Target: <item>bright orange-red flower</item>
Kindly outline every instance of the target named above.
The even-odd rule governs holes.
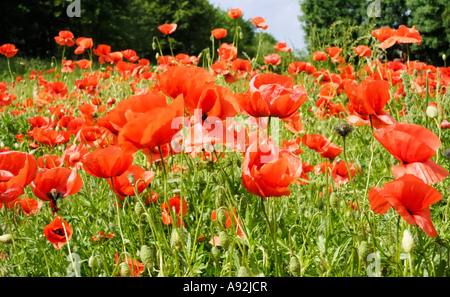
[[[81,159],[87,154],[91,152],[89,150],[85,145],[81,144],[74,144],[67,147],[66,148],[63,153],[62,158],[66,167],[73,169],[80,169],[82,166]]]
[[[74,52],[76,54],[80,54],[84,53],[85,50],[93,47],[93,42],[92,38],[80,37],[76,39],[76,41],[77,47]]]
[[[374,30],[372,33],[376,38],[382,41],[379,45],[380,48],[385,49],[392,47],[396,42],[400,44],[401,43],[415,43],[419,45],[421,44],[422,38],[420,35],[419,31],[415,29],[415,25],[411,28],[406,27],[405,25],[401,25],[397,30],[389,29],[391,28],[387,28],[377,29],[381,31]]]
[[[211,34],[215,37],[213,38],[220,39],[225,38],[227,35],[227,30],[223,28],[216,28],[211,31]]]
[[[1,47],[0,45],[0,54],[2,54],[6,56],[8,58],[10,58],[16,55],[18,51],[18,49],[12,44],[8,44],[9,43],[5,44],[4,43]]]
[[[155,176],[155,172],[147,171],[143,168],[137,165],[131,165],[126,171],[119,176],[113,177],[112,179],[108,179],[108,183],[109,183],[111,187],[121,199],[127,196],[135,196],[136,194],[134,188],[135,186],[138,194],[142,193],[147,187],[150,187],[150,184]],[[130,174],[135,181],[135,185],[130,182]]]
[[[177,28],[177,24],[165,24],[158,26],[158,30],[165,35],[169,35],[173,33]]]
[[[228,16],[233,19],[236,19],[241,17],[242,13],[242,9],[238,8],[233,8],[235,9],[230,9],[228,12]]]
[[[237,49],[234,45],[225,43],[222,43],[220,47],[217,49],[218,53],[221,60],[229,62],[237,58]]]
[[[438,136],[431,131],[422,126],[414,124],[400,123],[402,124],[394,124],[386,126],[374,132],[374,137],[402,164],[393,166],[391,169],[392,174],[397,178],[407,174],[412,174],[423,180],[426,184],[431,184],[439,182],[445,179],[450,173],[430,159],[436,154],[436,150],[441,146],[441,142]]]
[[[324,158],[331,159],[335,159],[339,154],[343,152],[343,149],[339,147],[335,144],[329,141],[329,139],[324,136],[320,134],[304,134],[302,138],[302,143],[309,148],[314,150],[318,153]]]
[[[289,185],[300,177],[302,168],[300,159],[292,153],[285,149],[275,146],[271,140],[266,138],[260,143],[256,140],[248,147],[244,157],[242,168],[242,181],[245,188],[251,193],[264,198],[271,197],[276,197],[287,196],[290,194]]]
[[[315,51],[313,54],[313,60],[316,61],[326,61],[328,58],[327,53],[322,51]]]
[[[130,269],[131,273],[131,277],[140,277],[140,274],[144,272],[145,270],[145,266],[137,260],[127,257],[124,261],[127,263]],[[119,256],[117,252],[116,251],[115,258],[115,263],[118,264],[119,260]],[[120,275],[121,274],[117,275],[120,276]]]
[[[134,118],[129,120],[123,127],[119,133],[118,138],[118,142],[120,146],[124,151],[133,153],[141,149],[142,149],[145,154],[150,154],[151,150],[154,148],[171,142],[173,137],[182,127],[182,119],[184,115],[184,101],[182,95],[180,96],[164,107],[155,108]],[[176,125],[176,119],[180,119],[179,126]]]
[[[254,24],[255,26],[264,30],[265,30],[269,27],[268,26],[264,18],[260,17],[254,17],[256,18],[252,18],[251,20]]]
[[[137,62],[135,61],[139,60],[139,55],[138,57],[136,51],[130,49],[126,49],[128,50],[121,51],[122,54],[125,59],[131,62]]]
[[[54,247],[59,250],[65,244],[72,238],[73,230],[71,226],[60,216],[58,214],[51,223],[44,227],[43,231],[45,236]]]
[[[173,224],[173,219],[171,215],[173,211],[175,213],[174,214],[177,218],[177,226],[180,227],[185,225],[183,221],[181,216],[184,215],[183,216],[187,214],[188,210],[188,206],[186,200],[180,197],[181,196],[176,196],[169,199],[169,206],[165,201],[161,206],[162,211],[163,209],[162,215],[162,219],[164,224],[166,225]]]
[[[283,42],[277,42],[277,43],[274,47],[275,50],[283,52],[291,52],[292,50],[292,49],[288,47],[286,42],[282,43]]]
[[[363,57],[370,57],[372,54],[372,50],[368,47],[364,45],[358,45],[358,46],[353,48],[354,51],[358,56]]]
[[[36,197],[44,201],[50,201],[50,206],[53,212],[57,212],[59,209],[57,206],[57,201],[71,195],[78,193],[81,189],[83,185],[83,181],[76,171],[63,167],[56,167],[49,169],[42,169],[38,171],[35,178],[31,183],[31,188]]]
[[[131,153],[127,153],[123,151],[120,147],[116,145],[112,145],[105,148],[99,148],[85,155],[81,161],[83,165],[83,169],[89,174],[96,177],[103,178],[109,178],[120,175],[128,169],[132,164],[134,157]]]
[[[330,57],[331,57],[332,61],[336,61],[340,55],[342,51],[342,48],[336,47],[330,47],[326,49],[326,50]]]
[[[24,189],[35,177],[38,168],[36,158],[32,155],[27,153],[15,151],[5,151],[0,153],[0,203],[8,203],[24,194]]]
[[[270,54],[266,56],[265,55],[264,60],[266,64],[270,64],[276,66],[280,65],[281,61],[281,56],[277,54]]]
[[[56,43],[62,46],[65,46],[72,47],[75,43],[74,39],[73,41],[74,36],[72,32],[68,31],[60,31],[58,35],[59,36],[54,37]]]
[[[424,181],[411,174],[406,174],[401,177],[391,182],[384,184],[383,188],[377,187],[373,187],[369,192],[369,202],[371,206],[371,210],[380,214],[384,214],[392,207],[396,210],[401,217],[410,225],[417,225],[430,237],[436,237],[438,234],[432,222],[430,206],[442,199],[442,195],[437,190],[423,182]]]
[[[281,118],[285,118],[290,116],[297,111],[300,106],[306,101],[307,97],[305,89],[299,85],[294,86],[294,81],[292,77],[276,74],[265,73],[263,74],[255,75],[249,84],[249,88],[247,92],[243,94],[237,93],[236,95],[241,106],[248,114],[254,117],[262,117],[273,116]]]

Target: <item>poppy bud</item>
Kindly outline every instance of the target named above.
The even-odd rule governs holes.
[[[418,74],[418,70],[416,69],[414,69],[413,74],[415,76],[419,75]]]
[[[149,269],[153,269],[154,265],[154,249],[146,245],[143,245],[140,250],[140,258],[143,264]]]
[[[237,276],[238,277],[251,277],[251,274],[249,269],[245,266],[241,266],[238,271]]]
[[[109,225],[109,229],[113,232],[115,232],[116,228],[115,224],[112,222],[110,222]]]
[[[323,79],[324,75],[322,73],[317,79],[317,83],[320,83]]]
[[[152,45],[152,49],[155,50],[156,50],[157,46],[155,41],[153,39]]]
[[[338,200],[335,193],[333,193],[335,192],[331,193],[330,198],[330,204],[332,208],[338,208],[339,205]]]
[[[427,107],[426,111],[426,115],[430,118],[435,118],[437,116],[438,112],[436,107],[430,105],[430,106]]]
[[[411,252],[414,246],[414,240],[409,230],[404,230],[403,234],[402,243],[402,247],[404,251],[408,254]]]
[[[358,254],[361,259],[365,260],[370,253],[370,249],[369,245],[367,241],[361,241],[358,247]]]
[[[242,31],[239,33],[239,38],[242,39],[244,38],[244,35]]]
[[[88,266],[92,268],[94,265],[94,260],[95,258],[92,254],[88,261]]]
[[[219,195],[221,194],[217,195],[215,201],[215,205],[217,209],[225,205],[225,199],[224,195]]]
[[[174,245],[177,250],[181,250],[184,244],[185,240],[185,234],[182,228],[173,228],[172,234],[171,237],[172,244]]]
[[[221,209],[220,210],[218,213],[218,221],[221,227],[225,227],[226,225],[227,217],[225,212]]]
[[[131,173],[127,175],[127,178],[129,182],[133,185],[135,184],[135,175],[132,173]]]
[[[146,212],[145,211],[145,210],[142,204],[143,203],[137,202],[136,201],[135,208],[135,212],[138,217],[139,217]]]
[[[226,250],[229,248],[230,244],[230,238],[227,232],[223,231],[222,230],[219,234],[219,242],[222,247]]]
[[[296,277],[299,277],[301,272],[301,268],[300,263],[297,257],[293,255],[294,256],[291,256],[289,264],[289,270],[292,275]]]
[[[212,261],[215,265],[219,263],[220,261],[220,253],[221,255],[220,249],[215,246],[213,246],[211,250],[211,259]]]
[[[123,277],[130,277],[131,275],[131,271],[129,266],[126,262],[122,262],[120,265],[120,275]]]
[[[446,55],[444,53],[442,56],[443,61],[446,61]]]
[[[8,244],[12,243],[12,235],[10,234],[5,234],[0,236],[0,243],[3,244]]]

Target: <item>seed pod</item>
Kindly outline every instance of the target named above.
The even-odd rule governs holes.
[[[215,246],[213,246],[211,250],[211,258],[212,262],[216,265],[219,264],[220,261],[220,257],[221,253],[220,249]]]
[[[296,277],[299,277],[301,274],[301,268],[300,263],[297,257],[293,255],[292,255],[290,259],[289,266],[289,270],[292,275]]]
[[[185,234],[182,228],[177,228],[179,229],[174,228],[172,231],[171,239],[172,243],[175,247],[177,250],[181,250],[184,244],[185,240]]]
[[[222,247],[226,250],[229,248],[231,239],[226,231],[221,231],[219,234],[219,242]]]
[[[12,235],[10,234],[5,234],[0,236],[0,243],[3,244],[8,244],[12,243]]]
[[[241,266],[238,271],[237,273],[237,277],[251,277],[251,274],[249,269],[245,266]]]
[[[154,249],[146,245],[143,245],[140,250],[140,258],[143,264],[149,269],[153,269],[154,265]]]
[[[129,277],[131,276],[131,272],[130,268],[128,264],[124,262],[123,262],[119,265],[120,269],[120,275],[123,277]]]

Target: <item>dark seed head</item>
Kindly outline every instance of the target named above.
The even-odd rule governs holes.
[[[345,137],[354,130],[354,127],[350,124],[346,122],[342,122],[337,126],[334,127],[336,133],[341,136],[344,137]]]
[[[450,158],[450,148],[448,149],[444,152],[444,156],[448,158],[449,160]]]

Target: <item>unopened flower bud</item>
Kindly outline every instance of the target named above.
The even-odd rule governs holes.
[[[0,243],[3,244],[8,244],[12,243],[12,235],[10,234],[5,234],[0,236]]]
[[[154,249],[146,245],[143,245],[140,250],[140,258],[143,264],[149,269],[153,269],[154,265]]]
[[[138,217],[142,217],[140,216],[145,213],[145,210],[141,202],[137,201],[139,202],[136,202],[135,207],[135,212]]]
[[[128,180],[133,186],[135,183],[135,177],[133,173],[131,173],[127,175]]]
[[[220,209],[218,212],[217,216],[219,224],[221,225],[219,226],[226,227],[226,223],[227,219],[225,212],[223,209]]]
[[[444,53],[442,56],[443,61],[446,61],[446,55]]]
[[[360,258],[365,260],[370,253],[370,249],[369,245],[367,241],[361,241],[358,247],[358,254]]]
[[[404,230],[403,234],[402,243],[402,247],[405,252],[409,254],[412,250],[414,246],[414,240],[409,230]]]
[[[289,266],[289,270],[292,275],[296,277],[299,277],[301,274],[301,268],[300,263],[297,257],[293,255],[292,255],[290,259]]]
[[[249,269],[245,266],[241,266],[238,271],[237,276],[238,277],[251,277],[251,274]]]
[[[130,277],[131,275],[131,270],[129,266],[126,262],[122,262],[119,266],[120,270],[120,275],[123,277]]]
[[[175,247],[177,250],[181,250],[184,244],[185,240],[185,234],[182,228],[174,228],[172,232],[171,239],[172,243]]]
[[[92,254],[88,261],[88,266],[92,268],[94,265],[94,260],[95,258]]]
[[[430,118],[435,118],[437,116],[438,112],[436,107],[431,105],[427,107],[426,111],[426,115]]]
[[[220,257],[221,253],[220,249],[215,246],[214,245],[211,249],[211,258],[212,262],[216,265],[220,262]]]
[[[221,231],[219,234],[219,242],[222,247],[226,250],[229,248],[230,244],[230,238],[227,232],[225,231]]]

